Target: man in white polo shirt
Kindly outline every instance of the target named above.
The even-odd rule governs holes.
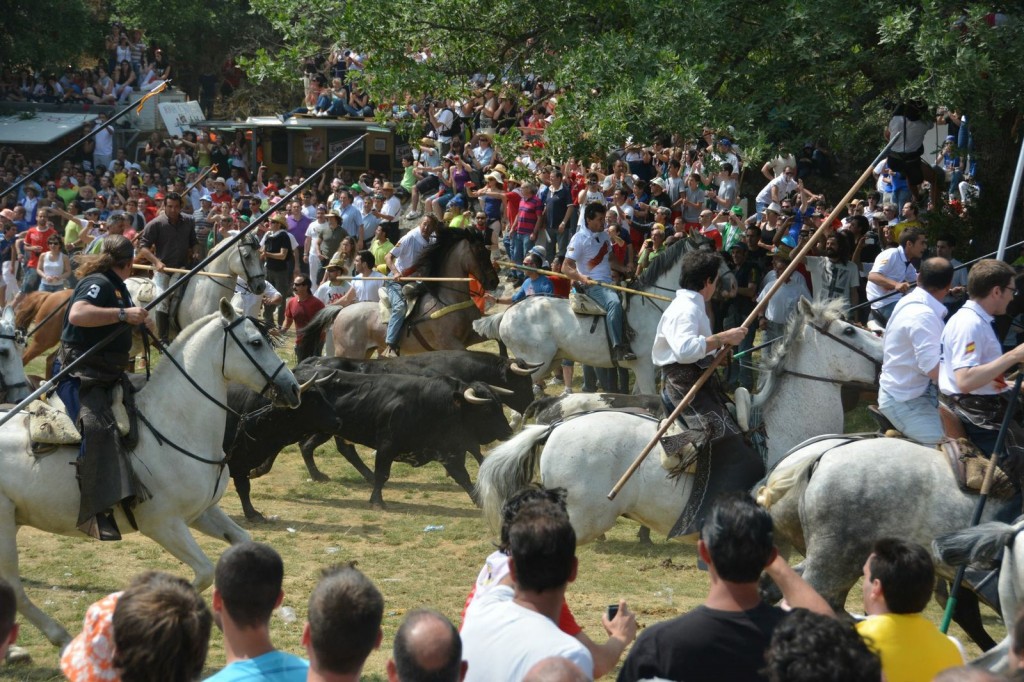
[[[947,259],[935,257],[925,261],[918,277],[918,286],[898,302],[890,318],[884,334],[883,362],[879,385],[879,410],[907,437],[926,445],[935,445],[942,441],[944,434],[938,410],[937,387],[941,348],[940,341],[946,309],[942,302],[951,287],[953,268]]]
[[[910,290],[911,286],[917,279],[917,271],[912,262],[922,256],[927,247],[927,241],[924,231],[919,228],[908,228],[901,233],[899,246],[890,248],[879,253],[867,278],[866,297],[871,303],[871,313],[881,325],[886,324],[897,302]]]
[[[942,336],[942,356],[939,377],[939,390],[963,422],[967,437],[988,456],[993,452],[999,428],[1006,408],[1009,388],[1004,375],[1024,360],[1024,343],[1005,354],[992,326],[994,316],[1003,314],[1016,293],[1015,273],[1012,267],[1001,261],[986,259],[973,265],[968,280],[968,292],[970,299],[948,322]],[[1006,451],[1009,457],[999,464],[1015,480],[1020,480],[1019,473],[1024,472],[1019,455],[1024,442],[1024,431],[1016,420],[1011,420]]]

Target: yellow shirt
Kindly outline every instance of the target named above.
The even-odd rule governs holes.
[[[873,650],[880,655],[884,677],[889,682],[928,682],[939,672],[948,668],[964,665],[964,660],[957,646],[932,623],[920,614],[883,614],[871,616],[856,624],[857,631]]]

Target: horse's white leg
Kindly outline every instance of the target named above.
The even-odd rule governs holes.
[[[214,505],[209,508],[193,521],[190,526],[201,533],[226,542],[233,545],[251,540],[251,536],[237,524],[218,506]]]
[[[173,556],[189,566],[193,570],[195,577],[192,583],[198,591],[202,592],[213,583],[214,575],[214,565],[201,549],[193,537],[184,521],[179,518],[169,518],[152,525],[143,523],[140,518],[140,532],[149,537],[166,549]]]
[[[52,644],[62,647],[71,642],[71,636],[61,625],[51,618],[32,603],[25,592],[19,576],[18,555],[16,540],[18,528],[15,523],[15,512],[13,503],[5,498],[0,498],[0,576],[10,584],[15,593],[19,611],[23,617],[39,629]]]

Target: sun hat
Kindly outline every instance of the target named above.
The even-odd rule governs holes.
[[[113,664],[114,648],[112,617],[121,592],[117,592],[107,596],[92,604],[87,610],[84,618],[82,630],[72,641],[64,651],[60,659],[60,667],[66,678],[75,682],[105,682],[118,680],[119,676]]]

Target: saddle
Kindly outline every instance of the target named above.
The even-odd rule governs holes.
[[[49,396],[48,401],[37,400],[30,403],[26,410],[32,453],[37,456],[43,456],[56,450],[57,446],[66,445],[77,445],[81,443],[81,434],[68,415],[62,400],[54,393]],[[122,385],[118,384],[113,388],[114,400],[111,408],[120,435],[125,438],[133,431],[135,417],[134,400],[130,395],[127,400]]]
[[[385,321],[389,319],[391,315],[391,302],[386,289],[382,287],[378,289],[379,305],[379,315],[380,319]],[[412,314],[420,296],[407,298],[407,305],[404,319],[407,320]]]
[[[569,296],[571,310],[577,315],[606,316],[607,314],[604,308],[602,307],[590,297],[583,293],[572,290]]]
[[[988,458],[967,438],[962,424],[956,414],[941,403],[939,409],[944,431],[947,439],[936,448],[943,452],[960,489],[966,493],[973,494],[980,493],[988,464]],[[989,494],[994,497],[1004,499],[1012,497],[1016,492],[1013,482],[997,464]],[[879,434],[887,438],[898,438],[914,442],[900,433],[876,406],[872,405],[867,408],[879,427]]]

